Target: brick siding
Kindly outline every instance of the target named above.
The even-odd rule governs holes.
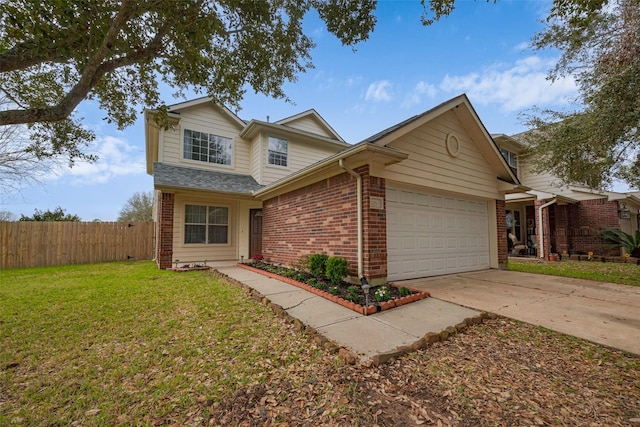
[[[357,277],[357,190],[356,179],[347,173],[338,175],[276,197],[263,202],[263,253],[266,261],[293,265],[304,255],[316,253],[324,253],[330,256],[340,256],[348,260],[350,276]],[[385,179],[369,176],[369,166],[363,166],[355,170],[363,177],[363,270],[367,278],[386,278],[387,269],[386,222],[386,210],[369,210],[369,196],[385,197]]]
[[[579,251],[587,253],[592,250],[595,254],[609,256],[615,256],[619,255],[619,249],[608,249],[603,247],[604,242],[599,235],[602,228],[620,228],[618,216],[618,202],[614,201],[608,201],[604,199],[589,200],[583,201],[576,204],[567,205],[568,220],[570,224],[567,231],[569,245],[569,249],[573,251]]]
[[[158,230],[158,251],[156,261],[160,269],[164,269],[171,268],[172,264],[173,247],[173,230],[174,208],[174,193],[162,193],[159,202],[159,214],[158,219],[159,223]]]

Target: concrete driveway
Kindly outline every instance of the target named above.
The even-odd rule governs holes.
[[[478,310],[490,312],[547,328],[635,354],[640,356],[640,287],[636,287],[585,280],[507,271],[487,270],[477,272],[403,281],[399,284],[429,291],[432,297]]]

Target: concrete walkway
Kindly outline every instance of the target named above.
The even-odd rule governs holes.
[[[577,279],[507,271],[485,270],[485,271],[403,281],[403,285],[429,291],[434,298],[479,310],[490,312],[544,327],[593,342],[640,355],[640,287],[628,286]]]
[[[364,316],[302,289],[235,266],[216,266],[216,270],[258,291],[273,303],[282,306],[289,315],[312,327],[327,338],[361,356],[361,362],[385,353],[392,352],[401,347],[410,346],[420,340],[428,333],[439,333],[449,327],[454,327],[467,319],[479,316],[479,312],[456,304],[433,298],[429,298],[387,311],[368,316]]]

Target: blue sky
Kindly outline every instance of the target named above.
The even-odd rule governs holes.
[[[421,6],[419,0],[395,1],[381,0],[376,11],[378,22],[369,40],[356,46],[356,51],[344,46],[323,27],[322,23],[314,14],[305,18],[305,27],[318,46],[312,52],[314,68],[299,76],[298,81],[285,85],[285,90],[295,105],[254,94],[250,88],[237,114],[244,119],[277,120],[314,108],[348,143],[356,143],[384,129],[462,93],[467,94],[489,132],[511,134],[526,130],[518,114],[535,106],[556,109],[572,108],[571,102],[576,96],[576,86],[571,78],[550,83],[545,76],[560,54],[553,51],[536,52],[528,48],[531,37],[541,30],[551,2],[546,0],[519,0],[494,2],[458,0],[453,14],[426,28],[420,24]],[[141,114],[135,125],[121,131],[103,121],[105,114],[93,103],[83,102],[76,113],[99,136],[89,151],[97,154],[100,160],[93,164],[77,164],[72,169],[64,168],[44,179],[41,185],[24,189],[20,195],[0,194],[0,210],[30,216],[36,209],[45,210],[60,207],[86,221],[94,220],[113,221],[134,191],[152,191],[153,179],[145,173],[144,132]],[[172,90],[165,90],[163,100],[170,105],[184,100],[172,98]]]

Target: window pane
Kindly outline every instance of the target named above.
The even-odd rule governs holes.
[[[191,225],[187,224],[185,227],[185,243],[206,243],[206,225]]]
[[[288,142],[282,139],[274,137],[269,137],[268,142],[268,163],[274,165],[283,166],[287,166],[287,162]]]
[[[220,225],[210,225],[208,228],[209,234],[208,243],[215,244],[227,244],[227,234],[228,227]]]
[[[228,225],[228,208],[224,207],[209,207],[209,224],[222,225]]]
[[[213,135],[209,135],[209,162],[214,163],[227,165],[231,165],[231,139],[217,136]]]
[[[186,205],[185,210],[185,223],[194,224],[192,223],[201,224],[206,224],[206,212],[207,208],[204,206]]]

